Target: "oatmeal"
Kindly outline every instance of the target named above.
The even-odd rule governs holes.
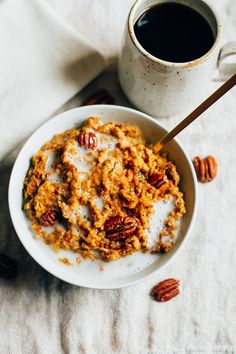
[[[138,251],[149,252],[168,252],[173,246],[175,240],[177,224],[185,212],[183,196],[178,186],[180,178],[175,166],[165,155],[155,155],[152,150],[143,139],[140,131],[137,127],[111,122],[103,125],[97,117],[90,117],[82,127],[68,130],[60,134],[55,135],[50,141],[46,142],[33,158],[24,183],[24,209],[37,238],[41,238],[56,251],[69,250],[81,255],[85,258],[95,259],[99,257],[105,260],[117,259],[134,253]],[[154,210],[154,203],[167,200],[174,197],[174,205],[163,225],[163,230],[156,235],[156,247],[151,249],[148,245],[148,236],[149,220]]]

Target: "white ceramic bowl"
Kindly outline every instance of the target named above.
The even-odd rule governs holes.
[[[36,240],[33,236],[29,223],[22,209],[22,194],[23,182],[29,166],[30,159],[40,148],[45,141],[50,140],[53,135],[79,125],[85,121],[89,116],[97,116],[101,118],[103,122],[112,121],[134,124],[140,127],[147,141],[154,143],[166,132],[157,121],[145,114],[135,110],[124,107],[107,105],[95,105],[89,106],[81,107],[65,112],[53,118],[40,127],[27,141],[20,152],[15,162],[12,172],[9,185],[9,205],[11,217],[16,231],[22,243],[31,256],[45,269],[55,276],[69,283],[85,287],[104,289],[118,288],[134,284],[142,280],[157,271],[169,262],[182,249],[190,234],[196,214],[197,204],[197,184],[194,170],[190,159],[181,145],[176,140],[169,143],[166,149],[169,153],[170,159],[174,161],[181,176],[181,189],[184,193],[187,211],[180,225],[177,240],[175,245],[169,253],[158,256],[153,256],[145,263],[142,262],[144,256],[141,252],[139,256],[129,256],[117,261],[106,262],[104,271],[101,271],[101,266],[104,267],[100,262],[82,261],[80,265],[67,266],[58,261],[58,258],[65,256],[63,251],[57,254],[41,240]],[[71,259],[75,259],[76,255],[70,252],[69,257],[67,252],[66,256]]]

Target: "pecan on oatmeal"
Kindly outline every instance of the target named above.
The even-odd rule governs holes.
[[[88,133],[82,131],[79,135],[78,138],[78,142],[81,147],[84,147],[88,149],[92,149],[94,150],[96,149],[98,144],[98,140],[96,136],[97,135],[92,132],[88,132]]]
[[[167,183],[168,180],[165,174],[164,173],[160,174],[156,173],[152,175],[151,175],[149,179],[149,183],[155,188],[160,188],[163,184]]]
[[[114,216],[109,219],[104,223],[104,227],[105,233],[107,238],[111,240],[118,241],[125,239],[131,235],[133,235],[136,229],[136,223],[134,219],[128,216],[124,217],[118,216]]]
[[[58,220],[57,211],[52,209],[51,210],[47,210],[39,219],[39,223],[43,226],[51,226],[55,224]]]

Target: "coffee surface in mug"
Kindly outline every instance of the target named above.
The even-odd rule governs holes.
[[[196,11],[187,6],[172,2],[168,2],[156,5],[147,10],[139,17],[134,26],[134,30],[138,41],[144,49],[154,56],[158,58],[166,61],[179,63],[191,61],[201,57],[209,51],[213,45],[215,40],[213,32],[207,20]]]

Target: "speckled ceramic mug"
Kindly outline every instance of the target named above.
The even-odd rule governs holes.
[[[192,61],[181,63],[168,62],[160,59],[152,55],[143,48],[135,36],[134,25],[137,20],[146,10],[155,5],[167,2],[171,0],[137,0],[131,9],[128,18],[125,30],[118,68],[120,82],[123,89],[128,98],[136,107],[149,114],[156,117],[168,117],[180,114],[183,115],[194,109],[206,96],[209,92],[209,83],[212,77],[213,70],[220,66],[222,61],[230,55],[236,55],[236,46],[235,42],[228,43],[222,49],[220,46],[222,30],[222,26],[219,18],[214,9],[204,1],[200,0],[172,0],[170,1],[186,5],[200,13],[208,22],[212,30],[214,37],[214,43],[210,50],[203,56]],[[236,69],[234,64],[230,70],[235,72]]]

